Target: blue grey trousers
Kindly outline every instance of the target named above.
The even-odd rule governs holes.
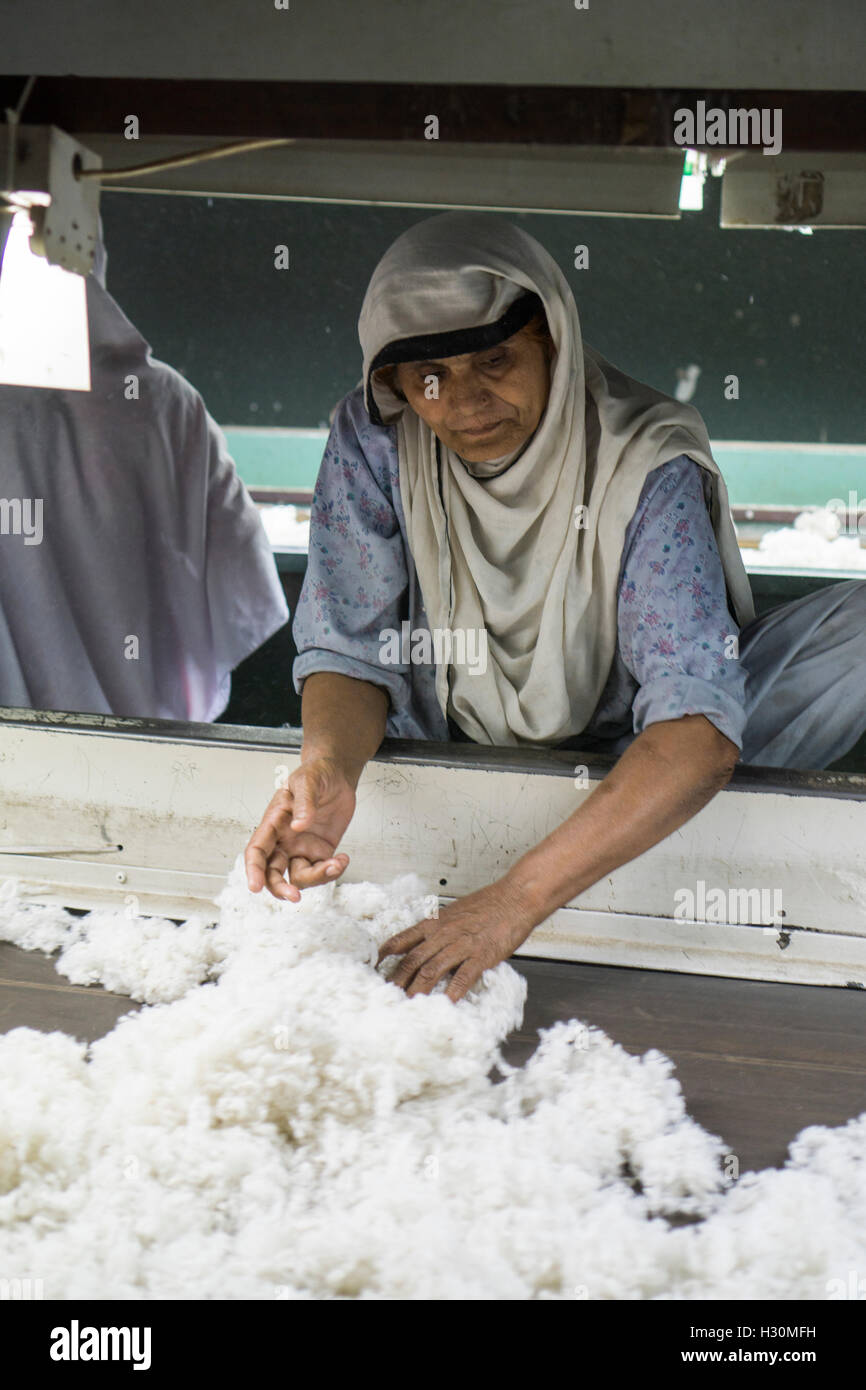
[[[809,769],[823,769],[844,755],[866,731],[866,579],[837,583],[779,607],[745,625],[740,632],[739,656],[747,671],[746,706],[747,719],[741,762],[770,766]]]
[[[834,584],[776,608],[751,621],[740,630],[739,654],[746,671],[746,723],[740,763],[808,770],[825,768],[848,752],[866,730],[866,580],[852,580]],[[562,746],[620,755],[636,738],[630,733],[612,740],[590,739],[580,735]]]

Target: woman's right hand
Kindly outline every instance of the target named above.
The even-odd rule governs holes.
[[[285,787],[276,792],[246,848],[244,857],[249,889],[258,893],[265,885],[275,898],[299,902],[301,889],[332,881],[344,872],[350,856],[335,851],[354,813],[356,801],[354,786],[343,768],[332,758],[318,757],[301,764],[290,776]]]

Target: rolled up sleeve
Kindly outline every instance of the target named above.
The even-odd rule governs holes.
[[[619,643],[623,662],[639,685],[632,707],[635,735],[653,723],[701,713],[724,735],[742,749],[745,721],[745,674],[738,656],[738,627],[728,609],[724,572],[705,498],[701,467],[684,455],[650,473],[641,498],[622,568],[618,604]]]
[[[294,687],[300,694],[305,678],[316,671],[333,671],[386,688],[393,710],[403,709],[412,698],[406,665],[383,663],[383,633],[390,629],[399,633],[401,620],[408,615],[408,576],[404,543],[392,502],[385,440],[364,448],[357,432],[364,425],[357,412],[364,408],[354,392],[337,406],[317,480],[311,512],[309,559],[293,625],[293,634],[298,653],[293,668]]]

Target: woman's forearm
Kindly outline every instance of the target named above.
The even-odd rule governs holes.
[[[385,689],[368,682],[334,672],[313,672],[304,682],[302,694],[302,720],[304,737],[301,753],[302,764],[318,758],[330,758],[338,764],[355,787],[366,763],[377,752],[385,733],[390,697]]]
[[[700,714],[653,724],[635,739],[605,779],[565,822],[517,862],[506,874],[505,881],[530,913],[536,925],[613,870],[639,856],[692,818],[730,780],[739,755],[737,747]]]

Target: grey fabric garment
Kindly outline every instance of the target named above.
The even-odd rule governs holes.
[[[744,762],[777,767],[823,769],[844,755],[866,731],[866,580],[852,580],[827,587],[765,614],[745,626],[740,632],[740,658],[747,670],[746,699],[747,718],[742,756]]]
[[[195,390],[176,370],[152,358],[148,345],[104,288],[105,252],[100,243],[93,272],[86,281],[91,353],[91,392],[0,386],[0,492],[7,503],[0,525],[0,706],[210,721],[224,710],[230,694],[231,670],[287,621],[288,612],[269,544],[255,506],[238,476],[223,435]],[[31,526],[29,538],[16,516],[34,515],[37,500],[42,510],[41,538]]]
[[[845,755],[866,732],[866,580],[853,580],[834,584],[759,616],[741,628],[739,640],[740,659],[747,672],[746,693],[746,723],[740,762],[762,766],[820,771]],[[614,740],[577,738],[564,746],[619,755],[635,740],[633,733]]]

